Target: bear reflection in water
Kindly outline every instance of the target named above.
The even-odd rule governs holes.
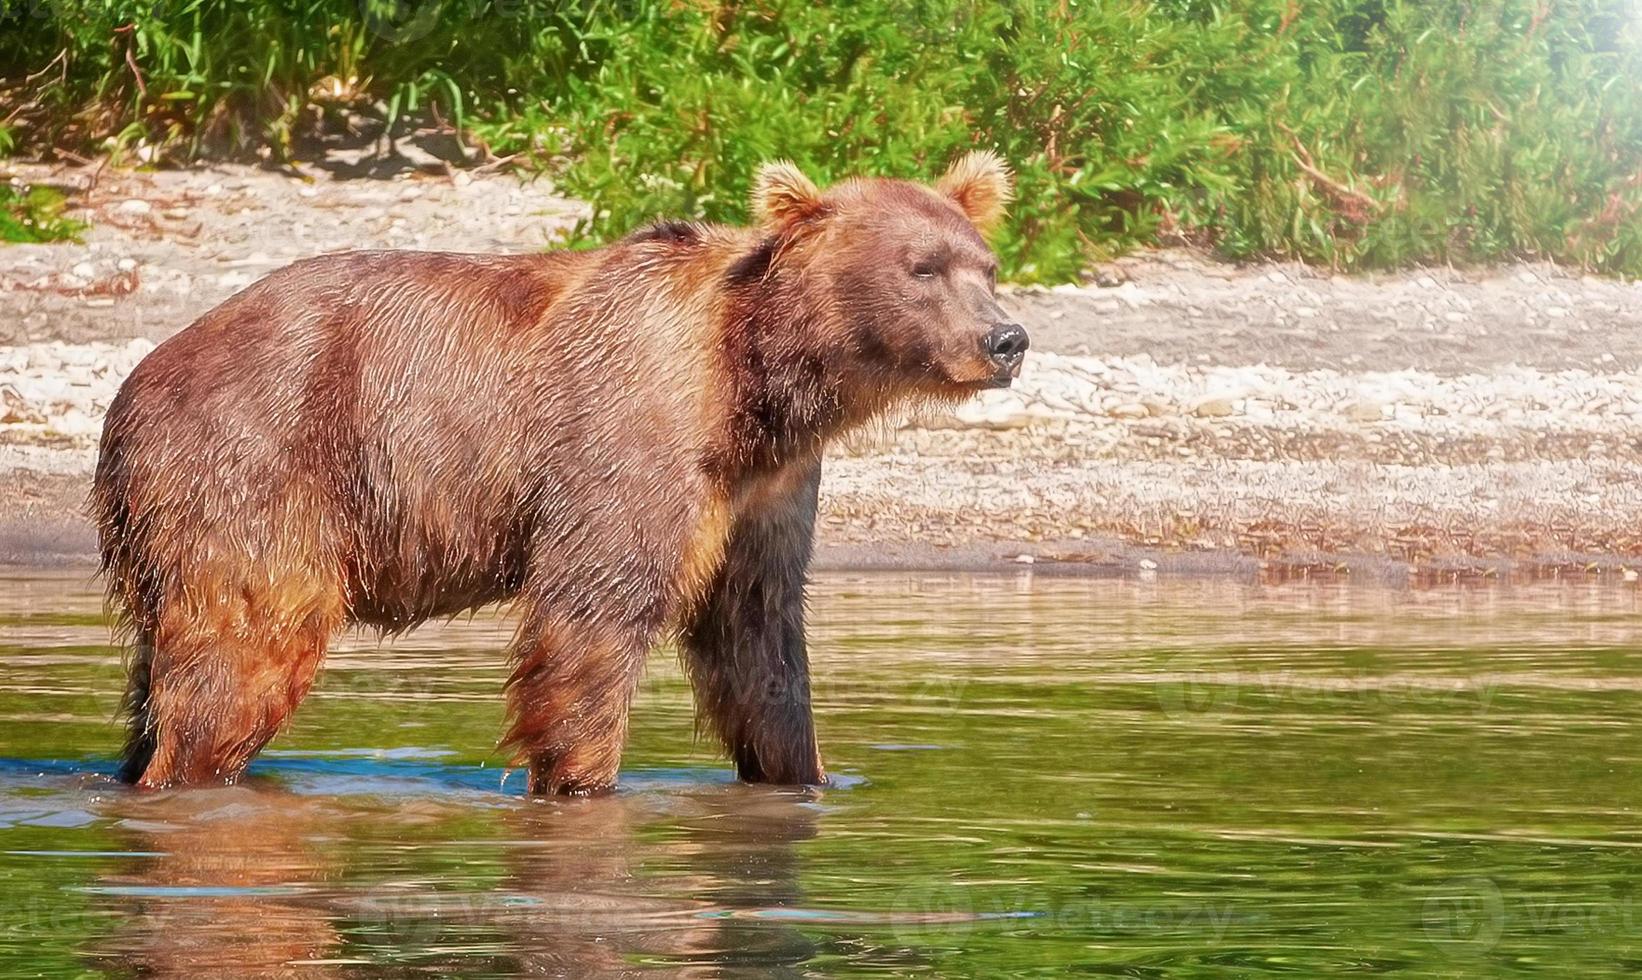
[[[817,792],[720,785],[666,793],[632,792],[574,801],[501,801],[485,818],[500,825],[493,854],[470,838],[451,843],[453,819],[471,827],[473,810],[426,798],[373,801],[297,794],[255,778],[237,787],[150,795],[116,794],[107,801],[135,853],[129,870],[104,878],[96,888],[120,925],[87,953],[99,966],[120,966],[148,976],[345,976],[366,965],[397,965],[418,970],[577,976],[630,972],[636,960],[655,958],[682,968],[728,962],[779,972],[812,956],[811,942],[792,926],[734,915],[798,903],[799,856],[794,845],[815,835]],[[391,805],[394,837],[371,839]]]

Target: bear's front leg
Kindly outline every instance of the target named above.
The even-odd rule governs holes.
[[[743,781],[816,785],[825,781],[812,716],[804,618],[804,591],[811,550],[820,476],[819,459],[789,468],[755,491],[739,507],[720,571],[681,635],[686,667],[695,692],[698,714],[722,739]]]
[[[514,669],[507,683],[510,725],[502,742],[529,766],[529,792],[538,795],[592,795],[614,789],[628,727],[628,716],[650,637],[608,627],[575,625],[540,614],[531,614],[520,630],[514,646]]]

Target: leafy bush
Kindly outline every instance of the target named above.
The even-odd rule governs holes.
[[[1349,268],[1543,255],[1617,273],[1642,274],[1642,9],[1629,0],[1153,0],[1053,0],[1029,4],[964,0],[885,0],[824,5],[786,0],[0,0],[0,110],[35,148],[147,141],[175,157],[256,152],[299,153],[302,134],[367,106],[387,120],[430,106],[497,154],[521,154],[596,208],[577,236],[599,241],[659,214],[739,220],[750,175],[759,160],[786,155],[822,179],[854,173],[930,176],[963,147],[992,144],[1019,168],[1019,198],[998,246],[1016,279],[1067,279],[1093,258],[1164,238],[1210,244],[1229,256],[1285,255]]]

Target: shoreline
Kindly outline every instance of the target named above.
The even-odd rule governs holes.
[[[1542,264],[1345,277],[1293,264],[1229,265],[1186,252],[1160,250],[1102,265],[1090,285],[1007,289],[1000,300],[1030,331],[1034,347],[1016,388],[848,439],[827,457],[817,538],[816,570],[1023,571],[1046,574],[1345,578],[1378,582],[1481,581],[1569,576],[1631,582],[1642,567],[1642,285],[1579,276]],[[231,293],[296,258],[346,248],[399,247],[478,251],[539,250],[581,210],[539,180],[408,173],[387,180],[304,180],[247,167],[216,166],[184,171],[50,174],[55,183],[89,182],[77,201],[92,224],[84,243],[0,248],[0,564],[78,566],[94,561],[92,532],[81,512],[103,411],[124,375],[149,348]]]

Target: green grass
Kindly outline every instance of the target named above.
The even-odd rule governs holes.
[[[60,193],[48,188],[33,188],[21,189],[5,184],[0,184],[0,242],[29,243],[76,240],[85,227],[85,223],[64,216],[65,199]]]
[[[301,135],[357,110],[392,119],[433,108],[477,145],[556,175],[563,189],[595,205],[576,238],[600,241],[659,214],[739,221],[751,172],[762,159],[791,156],[820,180],[856,173],[932,176],[963,147],[994,145],[1019,169],[1019,199],[997,244],[1013,278],[1063,280],[1092,260],[1159,240],[1199,242],[1231,257],[1282,256],[1352,268],[1542,256],[1610,273],[1642,274],[1642,8],[1630,0],[1186,0],[1008,3],[957,0],[708,2],[704,0],[0,0],[0,108],[25,148],[120,149],[144,142],[171,159],[267,152],[282,158],[300,152]]]
[[[61,194],[46,188],[33,188],[0,181],[0,243],[44,242],[75,239],[85,227],[84,223],[62,217],[66,201]],[[6,156],[14,147],[13,134],[8,126],[0,124],[0,158]]]

